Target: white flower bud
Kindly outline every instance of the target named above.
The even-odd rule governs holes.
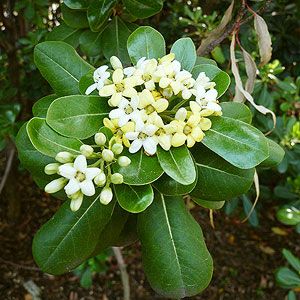
[[[80,148],[80,152],[86,157],[90,157],[93,154],[94,150],[90,145],[84,145],[86,144],[82,145]]]
[[[58,171],[58,169],[60,165],[59,163],[49,163],[51,164],[46,165],[44,169],[44,172],[48,175],[52,175],[57,173]]]
[[[101,174],[97,175],[94,179],[94,181],[96,185],[101,187],[105,185],[106,181],[106,175],[102,172]]]
[[[111,150],[107,149],[104,149],[102,152],[102,157],[104,161],[108,162],[112,162],[114,158],[114,154]]]
[[[111,175],[111,182],[114,184],[122,184],[124,180],[123,179],[123,175],[119,173],[115,173]]]
[[[70,208],[73,212],[77,211],[80,207],[82,203],[83,199],[83,195],[81,191],[79,191],[74,194],[70,196],[71,200],[70,204]]]
[[[66,163],[73,162],[74,158],[74,155],[68,152],[60,152],[56,155],[55,159],[59,162],[62,163]]]
[[[122,167],[127,167],[131,162],[130,158],[129,158],[126,156],[120,156],[118,159],[118,164]]]
[[[110,187],[106,187],[101,191],[100,198],[100,202],[105,205],[109,204],[111,201],[113,197],[113,193],[111,188]]]
[[[121,154],[123,150],[123,148],[122,144],[118,143],[117,143],[113,145],[112,148],[113,153],[117,155]]]
[[[100,146],[101,146],[105,145],[106,141],[106,137],[105,134],[104,134],[100,132],[101,133],[96,133],[94,139],[95,139],[95,143]]]
[[[121,62],[118,57],[114,56],[113,55],[110,59],[110,62],[114,70],[119,69],[123,69],[123,67]]]
[[[67,179],[61,177],[61,178],[56,179],[47,184],[44,189],[46,193],[55,193],[62,189],[65,185],[67,181]]]

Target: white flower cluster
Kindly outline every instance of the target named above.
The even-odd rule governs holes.
[[[158,60],[141,58],[135,66],[124,68],[120,60],[114,56],[109,59],[113,69],[112,74],[108,71],[108,66],[104,65],[94,71],[94,82],[86,91],[87,95],[97,89],[101,97],[108,97],[108,103],[113,108],[109,114],[109,118],[104,119],[104,125],[112,130],[119,142],[129,148],[130,153],[135,153],[142,148],[150,155],[156,154],[157,144],[167,151],[172,147],[179,147],[186,143],[188,147],[192,147],[196,142],[200,142],[204,136],[204,131],[211,127],[211,122],[208,116],[221,115],[221,108],[217,100],[218,93],[213,82],[202,71],[195,80],[191,73],[182,69],[179,61],[175,60],[175,55],[171,53]]]
[[[52,163],[45,166],[45,174],[50,175],[58,174],[62,177],[53,180],[45,186],[45,191],[48,193],[55,193],[64,188],[64,191],[71,200],[70,206],[72,211],[77,211],[80,207],[83,200],[83,196],[93,196],[96,192],[96,187],[103,187],[103,188],[99,196],[101,204],[107,204],[113,199],[113,193],[110,184],[123,184],[123,176],[119,173],[112,173],[110,165],[117,162],[120,166],[125,167],[129,165],[131,161],[127,156],[119,156],[123,150],[122,144],[116,143],[114,137],[109,141],[109,147],[105,147],[106,141],[106,136],[102,133],[96,133],[95,138],[96,148],[100,148],[100,152],[94,151],[93,147],[89,145],[82,145],[80,149],[81,155],[76,156],[68,152],[59,152],[56,156],[57,163]],[[89,166],[87,159],[93,159],[95,162]]]

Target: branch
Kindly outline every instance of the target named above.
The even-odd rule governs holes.
[[[5,169],[0,185],[0,195],[4,187],[6,182],[11,169],[13,160],[14,158],[15,152],[15,148],[12,148],[9,153],[6,166]]]
[[[124,292],[123,291],[124,299],[125,300],[130,300],[130,292],[129,277],[128,273],[126,269],[126,265],[125,263],[120,249],[122,249],[119,247],[112,247],[114,254],[117,260],[118,264],[121,274],[121,278],[123,286]]]

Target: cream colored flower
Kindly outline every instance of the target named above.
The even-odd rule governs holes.
[[[148,115],[156,111],[156,112],[160,113],[166,110],[169,104],[168,100],[159,97],[157,93],[153,93],[153,94],[148,90],[144,89],[139,95],[139,108],[144,110],[147,115]]]

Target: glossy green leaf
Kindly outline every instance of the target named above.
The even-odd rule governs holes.
[[[175,59],[179,61],[181,64],[181,68],[188,71],[192,71],[193,68],[195,64],[197,56],[196,53],[196,49],[194,44],[191,38],[181,38],[174,43],[170,51],[170,53],[174,53],[175,55]]]
[[[250,169],[256,166],[266,159],[269,155],[269,152],[267,140],[259,130],[252,126],[238,120],[225,117],[212,117],[212,128],[205,132],[205,136],[202,142],[203,144],[233,165],[242,169]]]
[[[102,31],[98,32],[92,32],[89,30],[85,30],[81,35],[79,39],[80,48],[82,52],[89,56],[93,57],[101,55],[102,45]]]
[[[297,300],[297,298],[295,297],[297,297],[295,292],[292,290],[290,291],[289,292],[287,296],[287,300]]]
[[[300,286],[300,275],[286,267],[280,267],[275,274],[276,280],[282,287],[289,288],[299,288]]]
[[[287,205],[289,206],[286,206],[279,208],[276,214],[277,219],[282,223],[286,225],[294,226],[298,224],[300,224],[300,210],[292,205]]]
[[[86,9],[88,7],[89,1],[90,0],[64,0],[64,4],[70,8],[71,9]]]
[[[103,125],[102,120],[107,117],[110,110],[106,99],[101,98],[98,96],[93,96],[75,95],[73,96],[67,96],[56,99],[49,107],[46,120],[49,126],[51,127],[60,134],[68,137],[72,137],[80,139],[88,138],[98,132]]]
[[[70,27],[64,23],[63,22],[58,26],[53,28],[51,32],[47,34],[46,39],[48,41],[62,41],[67,43],[71,45],[72,47],[77,48],[79,44],[79,39],[81,35],[83,32],[83,30],[79,28],[74,28]]]
[[[57,99],[57,95],[53,94],[44,97],[35,102],[32,108],[33,116],[38,117],[45,118],[47,113],[47,111],[51,103],[56,99]]]
[[[70,202],[66,201],[60,208],[56,214],[45,224],[41,228],[36,234],[33,241],[33,256],[37,264],[44,272],[56,275],[62,274],[70,271],[86,260],[91,254],[95,248],[97,241],[99,232],[101,232],[110,219],[114,204],[112,201],[109,205],[101,205],[98,195],[93,197],[85,198],[81,207],[77,212],[72,212],[69,207]]]
[[[154,194],[151,185],[136,186],[132,186],[124,184],[120,185],[114,185],[114,189],[117,200],[120,206],[125,210],[132,213],[139,213],[143,211],[153,202]]]
[[[250,110],[245,104],[237,102],[223,102],[219,104],[222,108],[222,111],[223,115],[221,116],[228,117],[234,119],[239,120],[246,123],[251,124],[252,120],[252,114]]]
[[[181,184],[170,177],[166,174],[164,173],[159,179],[152,183],[152,184],[158,191],[167,196],[185,195],[192,191],[197,183],[197,176],[194,182],[192,184],[186,185]]]
[[[217,66],[217,64],[214,60],[204,57],[197,56],[195,64],[195,68],[198,65],[207,64],[211,64]]]
[[[60,8],[61,6],[62,17],[65,23],[69,26],[73,28],[87,28],[89,27],[89,23],[87,18],[87,14],[86,11],[76,10],[71,9],[64,4],[61,4]]]
[[[218,98],[222,96],[228,88],[230,84],[230,78],[228,74],[220,69],[218,67],[211,64],[200,64],[202,65],[197,65],[192,69],[193,78],[197,78],[197,77],[201,72],[205,72],[206,76],[207,76],[211,79],[210,80],[215,82],[216,83],[216,87],[215,88],[218,92]]]
[[[229,200],[246,192],[249,190],[253,182],[254,173],[254,169],[240,169],[235,167],[216,154],[205,147],[198,144],[191,148],[192,155],[193,154],[198,171],[198,180],[194,190],[190,193],[194,198],[212,201],[220,201]]]
[[[117,239],[114,243],[114,246],[121,247],[127,246],[132,244],[138,240],[137,231],[137,218],[138,214],[130,214],[128,219],[123,228],[123,229]]]
[[[125,6],[129,13],[137,18],[142,19],[147,18],[158,13],[161,10],[163,6],[163,0],[123,0],[123,2]]]
[[[126,167],[121,167],[117,164],[113,164],[113,168],[114,172],[117,172],[122,174],[124,178],[124,183],[131,185],[143,185],[151,183],[160,177],[164,173],[160,165],[156,156],[151,157],[146,155],[142,150],[137,153],[132,154],[127,151],[129,150],[125,150],[121,153],[131,159],[131,164]]]
[[[88,18],[88,20],[91,30],[95,32],[101,31],[101,30],[108,19],[112,12],[113,7],[114,7],[117,1],[115,0],[96,0],[92,1],[88,8],[87,14]]]
[[[288,262],[294,269],[296,271],[300,274],[300,259],[292,254],[291,251],[287,250],[288,249],[283,249],[282,252],[283,256],[285,257]]]
[[[48,126],[45,119],[35,117],[28,122],[26,129],[30,140],[32,144],[37,150],[43,154],[51,157],[55,157],[59,152],[66,151],[73,153],[78,155],[81,154],[79,150],[82,143],[78,140],[71,138],[65,137],[60,135]]]
[[[216,210],[220,209],[224,206],[225,202],[226,201],[209,201],[196,198],[192,198],[193,201],[197,204],[205,208]]]
[[[138,235],[141,241],[142,247],[142,257],[144,270],[147,278],[152,288],[158,293],[166,297],[179,299],[196,295],[206,288],[211,279],[213,270],[212,259],[206,247],[201,229],[199,225],[193,218],[187,210],[181,197],[164,197],[161,193],[156,193],[154,201],[150,207],[145,211],[138,215]]]
[[[285,152],[283,148],[271,139],[267,138],[267,140],[269,148],[269,157],[260,164],[261,167],[265,167],[270,168],[275,167],[280,164],[280,163],[283,159],[285,155]]]
[[[132,31],[128,27],[126,23],[119,17],[115,16],[105,29],[102,35],[103,53],[106,59],[109,60],[111,56],[117,56],[121,60],[124,65],[130,65],[130,60],[129,55],[127,49],[127,41]]]
[[[93,84],[95,83],[93,77],[94,70],[95,69],[91,70],[83,76],[81,78],[79,82],[79,89],[81,94],[85,95],[85,93],[88,87]],[[90,95],[98,95],[99,97],[99,93],[98,90],[94,90]]]
[[[63,42],[48,41],[39,44],[35,47],[34,54],[35,63],[43,76],[49,83],[57,95],[66,95],[79,94],[79,90],[78,86],[80,78],[89,71],[93,69],[93,67],[83,60],[75,51],[71,46]]]
[[[166,174],[179,183],[185,185],[189,185],[193,183],[196,179],[196,169],[191,155],[189,151],[186,146],[182,146],[177,148],[173,147],[168,151],[166,151],[159,147],[157,151],[158,160],[162,168]]]
[[[166,48],[164,39],[162,35],[156,30],[151,27],[147,26],[141,26],[132,33],[129,37],[127,43],[127,47],[130,58],[133,64],[136,64],[140,58],[145,57],[148,59],[153,58],[159,58],[163,57],[166,53]]]

